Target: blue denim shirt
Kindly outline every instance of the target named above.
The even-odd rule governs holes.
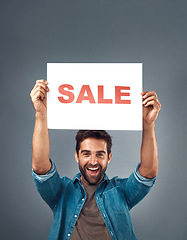
[[[132,240],[137,239],[133,226],[129,211],[133,207],[140,201],[141,201],[150,190],[157,178],[148,179],[141,176],[138,171],[139,164],[137,166],[129,178],[122,178],[116,177],[109,179],[105,173],[105,175],[102,182],[99,185],[95,193],[96,202],[101,213],[112,240],[125,240],[123,239]],[[86,199],[86,193],[83,185],[80,179],[81,174],[79,172],[72,180],[66,177],[60,177],[52,160],[52,169],[45,175],[38,175],[32,171],[37,189],[41,196],[53,211],[54,219],[49,233],[48,240],[66,240],[70,239],[76,222]]]

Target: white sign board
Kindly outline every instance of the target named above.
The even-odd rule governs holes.
[[[142,63],[47,63],[47,80],[49,84],[49,91],[47,99],[48,128],[53,129],[72,129],[125,130],[142,130],[142,98],[141,94],[142,88]]]

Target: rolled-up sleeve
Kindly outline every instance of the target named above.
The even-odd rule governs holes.
[[[154,184],[156,180],[156,177],[151,179],[143,177],[144,176],[141,176],[138,169],[139,169],[140,163],[135,167],[135,168],[133,172],[134,175],[137,181],[149,187],[152,187]]]
[[[34,179],[39,181],[40,182],[44,182],[46,181],[54,175],[57,170],[56,169],[56,165],[53,160],[50,159],[52,166],[49,172],[48,172],[44,175],[39,175],[35,173],[33,169],[32,170],[32,175]]]

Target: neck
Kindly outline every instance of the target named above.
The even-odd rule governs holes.
[[[85,186],[98,186],[101,182],[103,180],[104,176],[97,182],[94,184],[89,183],[83,176],[82,173],[80,179],[84,187]]]

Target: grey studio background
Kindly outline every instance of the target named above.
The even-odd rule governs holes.
[[[18,1],[10,1],[0,0],[0,23],[1,27],[0,36],[0,99],[1,115],[0,119],[1,133],[0,143],[1,149],[1,178],[0,202],[1,208],[0,239],[5,240],[17,239],[30,240],[42,240],[47,238],[52,219],[52,212],[40,197],[35,188],[31,173],[32,136],[34,124],[34,110],[31,103],[29,94],[37,79],[42,78],[46,79],[46,68],[47,62],[142,62],[144,66],[144,90],[155,90],[162,105],[161,111],[156,123],[157,138],[159,150],[160,168],[156,184],[148,196],[131,211],[131,215],[137,235],[140,240],[171,240],[186,239],[187,233],[187,193],[186,189],[187,179],[186,173],[187,169],[186,124],[187,113],[186,104],[187,74],[187,32],[186,28],[187,18],[187,1],[175,0],[148,0],[104,0]],[[109,177],[115,176],[128,177],[139,160],[141,139],[141,132],[135,131],[109,131],[113,138],[113,159],[109,165],[108,172]],[[77,131],[69,130],[50,130],[51,148],[51,156],[56,162],[60,175],[65,174],[71,178],[77,173],[78,168],[74,158],[74,137]]]

